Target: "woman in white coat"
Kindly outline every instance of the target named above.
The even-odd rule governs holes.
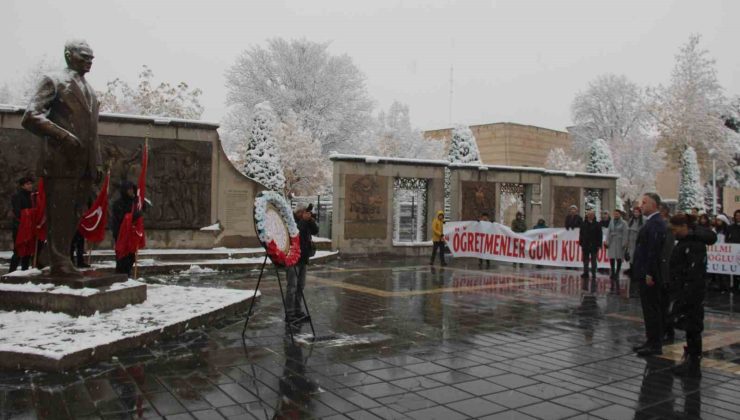
[[[619,277],[621,270],[622,263],[627,245],[628,227],[623,218],[621,210],[615,210],[612,219],[609,224],[609,229],[607,241],[607,255],[610,261],[611,275],[611,293],[619,291]]]

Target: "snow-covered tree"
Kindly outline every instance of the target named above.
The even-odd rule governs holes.
[[[590,150],[592,139],[600,138],[605,140],[613,154],[614,172],[620,174],[617,189],[618,200],[633,201],[649,190],[654,190],[654,182],[658,173],[664,165],[665,154],[657,145],[657,140],[653,134],[652,122],[643,90],[624,76],[609,74],[600,76],[590,83],[587,89],[577,95],[570,108],[575,125],[569,129],[573,138],[575,154],[588,159],[587,155]]]
[[[649,126],[649,114],[645,106],[644,93],[640,87],[622,75],[606,74],[598,77],[588,85],[586,91],[577,94],[571,106],[571,114],[575,125],[572,129],[574,136],[574,145],[577,149],[585,151],[589,149],[592,140],[596,138],[604,139],[611,146],[618,144],[629,138],[640,138],[645,136],[646,130]]]
[[[553,148],[548,154],[545,166],[547,169],[567,171],[572,171],[576,172],[585,170],[585,165],[581,160],[575,157],[571,153],[567,153],[563,148]]]
[[[665,151],[658,147],[656,136],[648,136],[640,140],[633,138],[626,139],[621,147],[613,147],[615,169],[620,176],[617,182],[618,197],[621,201],[629,203],[639,199],[646,192],[655,191],[657,174],[662,170],[665,164]]]
[[[652,104],[651,108],[662,140],[661,144],[674,160],[688,147],[692,147],[703,162],[704,170],[707,171],[712,159],[716,160],[718,173],[724,178],[726,184],[732,186],[737,185],[737,180],[734,174],[735,159],[740,151],[740,138],[726,126],[724,118],[728,111],[727,103],[723,89],[719,83],[714,59],[710,58],[707,50],[700,47],[701,36],[692,35],[676,56],[670,84],[666,86],[660,86],[651,92]]]
[[[456,125],[452,130],[451,138],[447,155],[447,160],[452,163],[481,163],[480,155],[476,139],[468,126],[460,125]],[[445,214],[448,215],[451,208],[450,198],[451,178],[451,173],[449,169],[445,169],[445,196],[444,200]]]
[[[323,153],[334,150],[348,152],[353,151],[349,142],[360,137],[372,119],[371,113],[373,105],[367,94],[364,76],[347,55],[333,55],[328,50],[329,44],[312,42],[304,39],[291,41],[280,38],[274,38],[267,41],[267,47],[254,46],[242,53],[226,73],[227,95],[227,105],[239,105],[249,109],[259,102],[269,101],[279,118],[283,121],[290,112],[294,112],[304,129],[321,143]]]
[[[447,156],[450,163],[480,163],[480,155],[476,140],[472,132],[468,126],[460,125],[453,128]]]
[[[279,124],[276,134],[276,139],[285,181],[284,192],[285,196],[305,196],[323,192],[331,181],[331,168],[329,160],[322,155],[320,142],[311,136],[309,132],[302,128],[295,114],[289,114],[285,122]]]
[[[408,105],[394,101],[387,112],[382,111],[378,114],[376,129],[377,153],[383,156],[428,159],[442,159],[446,156],[444,142],[425,139],[421,131],[412,127],[410,122]]]
[[[245,175],[261,183],[270,190],[283,191],[285,184],[285,179],[282,168],[275,136],[277,122],[273,111],[269,103],[263,102],[255,106],[252,115],[252,123],[244,160],[245,164],[244,171]]]
[[[199,119],[204,111],[199,99],[202,93],[200,89],[191,89],[187,83],[181,82],[174,86],[166,82],[157,83],[153,81],[154,76],[153,71],[145,64],[138,76],[138,84],[136,88],[132,88],[129,84],[118,78],[108,82],[106,91],[97,93],[101,104],[100,109],[105,112],[146,115],[190,119]]]
[[[605,140],[601,139],[595,139],[589,148],[588,159],[586,166],[586,172],[598,174],[614,174],[615,172],[611,150]]]
[[[688,212],[695,207],[702,209],[704,208],[704,189],[701,184],[700,177],[699,167],[696,153],[693,147],[689,146],[681,153],[680,164],[680,178],[677,208],[683,211]]]
[[[66,67],[63,59],[52,59],[47,56],[41,56],[30,66],[23,72],[23,76],[17,80],[3,83],[0,87],[0,103],[26,106],[30,100],[43,76],[60,72]]]
[[[614,174],[615,172],[611,150],[605,140],[601,139],[595,139],[590,146],[588,154],[588,160],[586,164],[586,172],[597,174]],[[601,210],[601,199],[599,191],[589,190],[586,194],[586,208],[591,208],[598,212]],[[617,205],[621,207],[621,200],[618,200]]]

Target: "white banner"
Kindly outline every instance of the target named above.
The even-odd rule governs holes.
[[[465,222],[450,222],[445,224],[444,232],[448,247],[454,257],[469,257],[519,263],[564,267],[583,267],[581,248],[579,244],[579,230],[566,230],[562,228],[551,228],[532,230],[522,233],[515,233],[507,226],[493,222],[463,221]],[[599,268],[610,268],[606,248],[602,245],[597,255]],[[604,229],[604,238],[606,238],[607,229]]]
[[[717,244],[708,247],[708,264],[707,271],[710,273],[740,275],[740,244],[717,243]]]
[[[445,223],[444,232],[447,245],[454,257],[466,257],[559,267],[583,267],[581,248],[579,242],[579,230],[566,230],[562,228],[552,228],[532,230],[522,233],[515,233],[507,226],[493,222],[464,221]],[[719,243],[707,248],[708,256],[707,272],[711,273],[740,275],[740,244]],[[610,268],[606,247],[602,245],[597,255],[599,268]],[[603,229],[603,238],[608,238],[608,229]],[[630,265],[624,261],[623,269]]]

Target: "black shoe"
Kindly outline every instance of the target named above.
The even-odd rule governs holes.
[[[689,355],[686,347],[684,347],[684,355],[682,359],[682,363],[673,367],[672,371],[675,375],[690,378],[699,378],[702,376],[701,371],[701,355]]]
[[[636,355],[643,357],[651,356],[662,355],[662,348],[660,347],[648,346],[650,347],[645,347],[636,351]]]
[[[76,266],[79,268],[91,268],[91,265],[84,262],[78,262]]]
[[[665,334],[663,339],[663,343],[673,344],[675,340],[675,332],[670,332]]]
[[[588,274],[582,274],[581,277],[582,279],[587,280],[589,278]]]
[[[632,349],[633,352],[636,352],[645,348],[647,348],[650,346],[647,342],[637,345],[633,346]]]

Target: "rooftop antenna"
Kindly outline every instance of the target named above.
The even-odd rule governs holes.
[[[449,121],[449,125],[452,126],[453,122],[452,118],[453,112],[453,107],[454,85],[454,67],[451,63],[450,70],[450,78],[449,85],[450,83],[449,96],[449,113],[448,117]]]
[[[454,38],[451,38],[451,57],[449,89],[449,103],[448,118],[450,127],[452,127],[453,121],[453,109],[454,87],[454,51],[455,45]]]

